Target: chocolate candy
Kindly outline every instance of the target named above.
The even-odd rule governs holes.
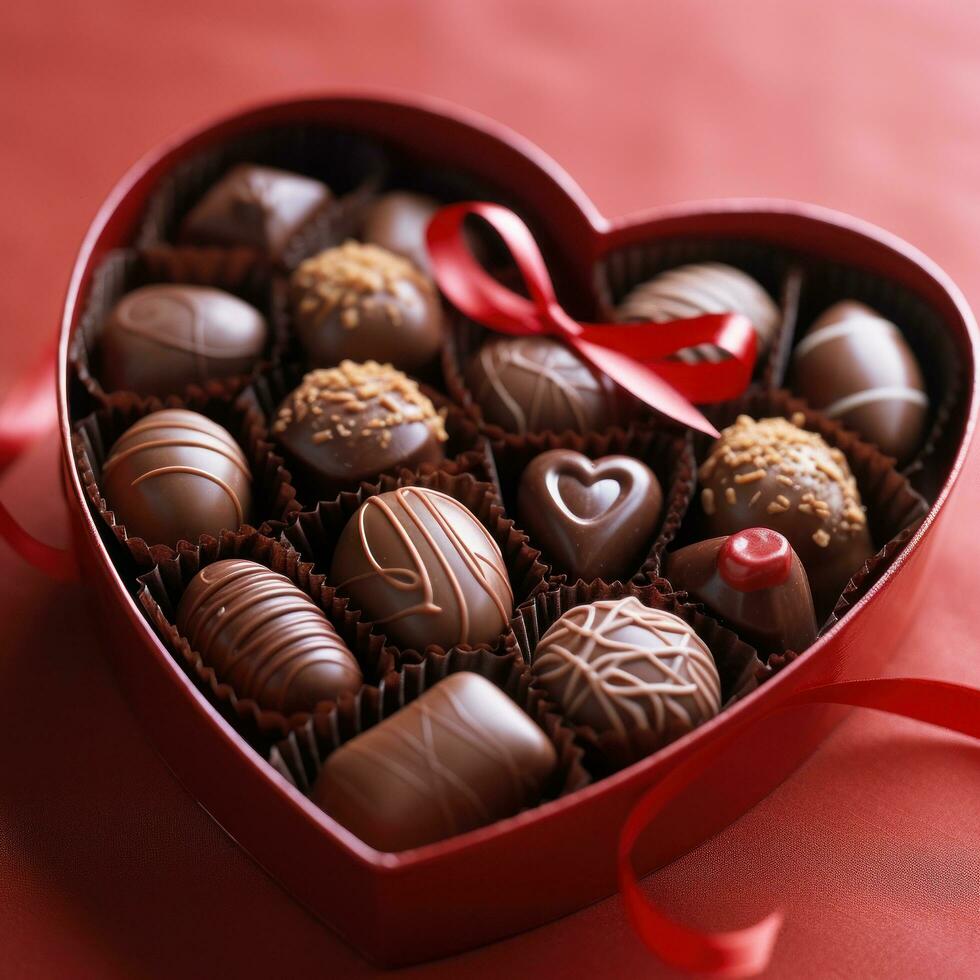
[[[701,603],[765,655],[790,650],[801,652],[813,643],[817,634],[815,615],[808,581],[802,564],[784,536],[768,528],[750,528],[726,537],[716,537],[687,546],[667,556],[666,575],[676,589],[687,592],[694,601]]]
[[[272,426],[272,433],[287,455],[290,467],[319,494],[327,497],[399,466],[410,467],[443,459],[442,445],[447,439],[443,418],[413,380],[390,366],[371,361],[360,364],[346,360],[335,368],[312,370],[281,405]]]
[[[398,645],[421,650],[433,644],[447,649],[459,644],[493,644],[507,625],[513,609],[513,596],[500,548],[486,529],[462,503],[439,491],[417,487],[405,487],[368,498],[344,528],[337,543],[331,566],[331,581]]]
[[[273,168],[246,163],[234,167],[212,187],[185,217],[180,230],[180,238],[183,243],[226,247],[241,246],[257,249],[278,260],[296,233],[331,201],[331,192],[325,184],[305,176]]]
[[[365,241],[378,245],[409,260],[419,269],[429,275],[430,269],[426,240],[426,229],[432,217],[440,206],[439,202],[429,196],[403,191],[394,191],[382,195],[368,209],[361,234]]]
[[[516,434],[571,430],[581,433],[603,429],[616,422],[616,388],[607,376],[596,374],[566,345],[556,340],[537,336],[516,337],[497,336],[489,338],[465,366],[465,380],[486,421]]]
[[[431,361],[441,346],[443,333],[440,301],[433,283],[410,262],[380,247],[351,241],[301,262],[291,278],[290,291],[295,332],[312,366],[331,366],[345,359],[357,361],[371,359],[388,362],[403,370],[416,370]]]
[[[218,289],[190,285],[160,284],[142,287],[127,294],[116,304],[104,326],[101,339],[101,379],[107,390],[127,389],[143,394],[162,395],[179,392],[189,384],[248,373],[262,353],[267,341],[267,326],[264,318],[256,309],[233,295]]]
[[[322,611],[290,579],[255,562],[242,559],[228,559],[206,566],[194,576],[178,603],[176,624],[180,632],[215,672],[220,682],[228,684],[239,698],[253,699],[259,707],[288,715],[311,711],[321,701],[334,700],[344,693],[355,693],[364,683],[360,668]]]
[[[635,287],[616,309],[616,319],[622,322],[665,322],[727,312],[744,314],[752,323],[757,334],[757,349],[760,355],[769,348],[778,329],[781,317],[779,309],[762,286],[741,270],[722,263],[707,262],[670,269]],[[726,357],[720,349],[709,343],[679,351],[676,357],[688,363],[717,362]]]
[[[105,499],[130,537],[139,536],[151,544],[175,545],[180,540],[196,542],[201,534],[217,535],[223,529],[235,530],[248,520],[251,504],[251,475],[244,453],[226,429],[197,412],[179,409],[168,409],[149,414],[127,429],[112,447],[101,471],[100,483]]]
[[[538,803],[557,764],[557,752],[541,728],[501,691],[477,673],[461,672],[451,674],[393,715],[344,744],[329,756],[311,791],[314,802],[368,845],[383,851],[400,851],[441,840],[513,815]]]
[[[573,724],[590,726],[596,733],[615,732],[625,736],[641,730],[659,747],[707,721],[721,709],[720,677],[710,651],[689,624],[672,613],[646,607],[634,596],[576,606],[560,617],[538,642],[531,666],[537,682]]]
[[[842,452],[829,446],[819,434],[802,429],[803,415],[791,421],[781,418],[756,420],[744,415],[724,431],[700,469],[701,499],[706,531],[710,536],[727,535],[751,527],[768,527],[784,535],[806,568],[817,613],[822,618],[829,614],[848,581],[874,551],[856,481]]]
[[[813,323],[794,351],[794,388],[812,405],[875,444],[885,453],[905,463],[921,445],[926,425],[929,403],[919,365],[898,328],[864,304],[849,300],[834,304]]]
[[[553,563],[557,571],[587,582],[600,577],[608,582],[627,577],[638,569],[650,545],[650,540],[660,518],[663,496],[656,475],[638,459],[621,455],[604,457],[594,461],[577,452],[557,448],[535,457],[523,472],[518,491],[517,509],[521,525],[530,536],[532,544],[543,549],[543,560]]]

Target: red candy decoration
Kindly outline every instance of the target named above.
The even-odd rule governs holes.
[[[758,527],[743,530],[729,536],[718,553],[717,565],[720,576],[726,584],[741,592],[750,592],[781,585],[788,579],[792,569],[792,550],[786,538],[781,534],[771,529]]]

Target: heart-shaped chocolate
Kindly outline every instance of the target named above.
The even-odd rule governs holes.
[[[518,495],[518,515],[533,544],[541,548],[545,560],[574,580],[590,581],[599,578],[610,582],[627,578],[639,568],[661,515],[663,496],[657,476],[640,460],[622,454],[593,460],[573,450],[555,449],[535,457],[522,474]]]

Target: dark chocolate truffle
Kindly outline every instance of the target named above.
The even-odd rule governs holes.
[[[531,666],[537,681],[573,724],[588,726],[598,733],[615,732],[625,736],[638,730],[650,734],[657,745],[664,745],[713,717],[720,709],[720,678],[711,653],[690,625],[672,613],[645,606],[634,596],[574,607],[559,618],[538,642]]]
[[[768,528],[750,528],[729,536],[704,540],[680,549],[667,557],[665,574],[675,588],[688,593],[693,601],[700,602],[764,655],[792,650],[800,653],[815,641],[817,633],[814,609],[806,573],[799,559],[784,536]]]
[[[393,191],[380,196],[368,209],[361,234],[365,241],[382,247],[407,259],[426,274],[431,273],[426,242],[426,229],[432,217],[441,206],[433,197],[405,191]]]
[[[331,201],[331,192],[325,184],[305,176],[273,168],[241,163],[232,169],[212,187],[185,217],[180,230],[181,241],[190,244],[249,247],[263,252],[274,258],[279,258],[294,235]]]
[[[785,536],[807,570],[817,614],[821,619],[829,614],[850,578],[874,552],[857,483],[841,450],[829,446],[820,435],[800,428],[802,414],[792,421],[782,418],[756,420],[744,415],[724,431],[700,469],[701,499],[708,535],[729,535],[749,527],[769,527]]]
[[[228,684],[239,698],[252,699],[261,708],[287,714],[312,711],[316,704],[358,691],[364,681],[359,666],[322,611],[288,578],[258,563],[242,559],[228,559],[206,566],[194,576],[178,604],[176,625],[181,633],[222,682]]]
[[[697,317],[708,314],[737,313],[745,315],[753,324],[757,338],[757,351],[761,355],[769,348],[780,324],[780,311],[767,292],[757,281],[737,268],[719,262],[707,262],[670,269],[635,287],[617,307],[616,319],[621,322],[651,322],[660,323]],[[677,357],[688,363],[703,361],[718,362],[726,355],[718,348],[708,343],[679,351]]]
[[[813,323],[794,351],[794,388],[814,407],[821,410],[901,462],[906,462],[920,446],[924,435],[929,404],[920,367],[898,328],[864,304],[849,300],[834,304]]]
[[[368,498],[343,529],[335,550],[331,567],[331,582],[342,592],[397,645],[422,650],[433,644],[447,649],[460,644],[490,644],[497,640],[512,615],[513,596],[500,548],[485,527],[463,504],[442,492],[418,487],[405,487]]]
[[[403,370],[415,370],[432,361],[442,344],[442,309],[433,282],[408,261],[376,246],[351,241],[304,260],[292,275],[290,292],[295,332],[312,366],[332,366],[345,359],[359,361],[372,359],[390,363]]]
[[[101,339],[101,362],[100,377],[107,390],[127,389],[143,394],[161,395],[180,392],[189,384],[248,373],[262,353],[267,341],[266,320],[256,309],[235,296],[218,289],[190,285],[160,284],[142,287],[127,294],[116,304],[104,326]]]
[[[592,460],[578,452],[556,448],[534,458],[522,472],[517,503],[519,521],[534,545],[543,550],[543,559],[573,579],[613,581],[627,577],[638,570],[650,546],[652,536],[660,518],[663,496],[657,476],[642,462],[632,457],[619,455]]]
[[[518,435],[548,431],[601,431],[616,422],[616,388],[609,378],[594,372],[566,345],[556,340],[537,336],[517,337],[495,336],[487,339],[465,367],[465,380],[486,421]]]
[[[462,672],[451,674],[390,717],[343,745],[329,756],[312,789],[313,801],[367,844],[382,851],[399,851],[428,844],[508,817],[540,802],[546,783],[558,764],[556,750],[539,726],[499,689],[476,673]]]
[[[273,435],[287,454],[289,464],[301,478],[324,496],[355,487],[361,482],[400,466],[413,467],[425,462],[436,463],[444,458],[442,446],[447,438],[443,417],[414,381],[392,367],[371,361],[360,364],[345,360],[335,368],[314,370],[305,376],[302,383],[282,402],[272,427]]]
[[[130,537],[138,536],[151,544],[175,545],[180,539],[196,543],[201,534],[217,535],[223,529],[235,530],[248,520],[251,504],[251,474],[243,452],[227,430],[201,414],[183,409],[168,409],[149,414],[134,424],[115,442],[101,470],[100,484],[106,501]]]

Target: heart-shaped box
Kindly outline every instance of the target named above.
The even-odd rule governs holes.
[[[929,573],[930,544],[966,457],[976,417],[976,324],[962,297],[942,272],[913,248],[859,221],[817,208],[780,202],[732,201],[661,209],[615,222],[606,221],[558,164],[505,128],[440,104],[340,96],[272,104],[237,114],[169,143],[135,166],[108,197],[82,245],[68,288],[60,336],[57,392],[66,487],[77,559],[105,623],[104,645],[137,715],[177,778],[226,831],[293,896],[375,962],[391,966],[447,955],[544,923],[607,896],[616,889],[616,844],[623,822],[639,795],[680,762],[716,741],[732,725],[760,717],[807,686],[873,674],[887,660],[917,608],[917,591]],[[639,247],[656,242],[732,238],[825,259],[879,277],[917,297],[933,314],[958,357],[966,383],[946,422],[937,452],[941,465],[929,514],[873,586],[805,654],[715,719],[650,757],[584,789],[507,820],[418,850],[394,854],[375,852],[323,813],[245,744],[168,654],[109,557],[112,542],[90,512],[72,454],[71,423],[85,390],[69,368],[69,348],[94,271],[110,250],[131,243],[150,196],[162,178],[197,152],[264,127],[300,123],[321,124],[366,133],[435,167],[452,169],[494,189],[527,218],[546,253],[564,305],[574,314],[586,318],[602,308],[603,290]],[[841,718],[844,708],[813,707],[779,715],[748,730],[746,737],[673,802],[633,852],[637,871],[650,871],[686,852],[739,816],[800,765]]]

